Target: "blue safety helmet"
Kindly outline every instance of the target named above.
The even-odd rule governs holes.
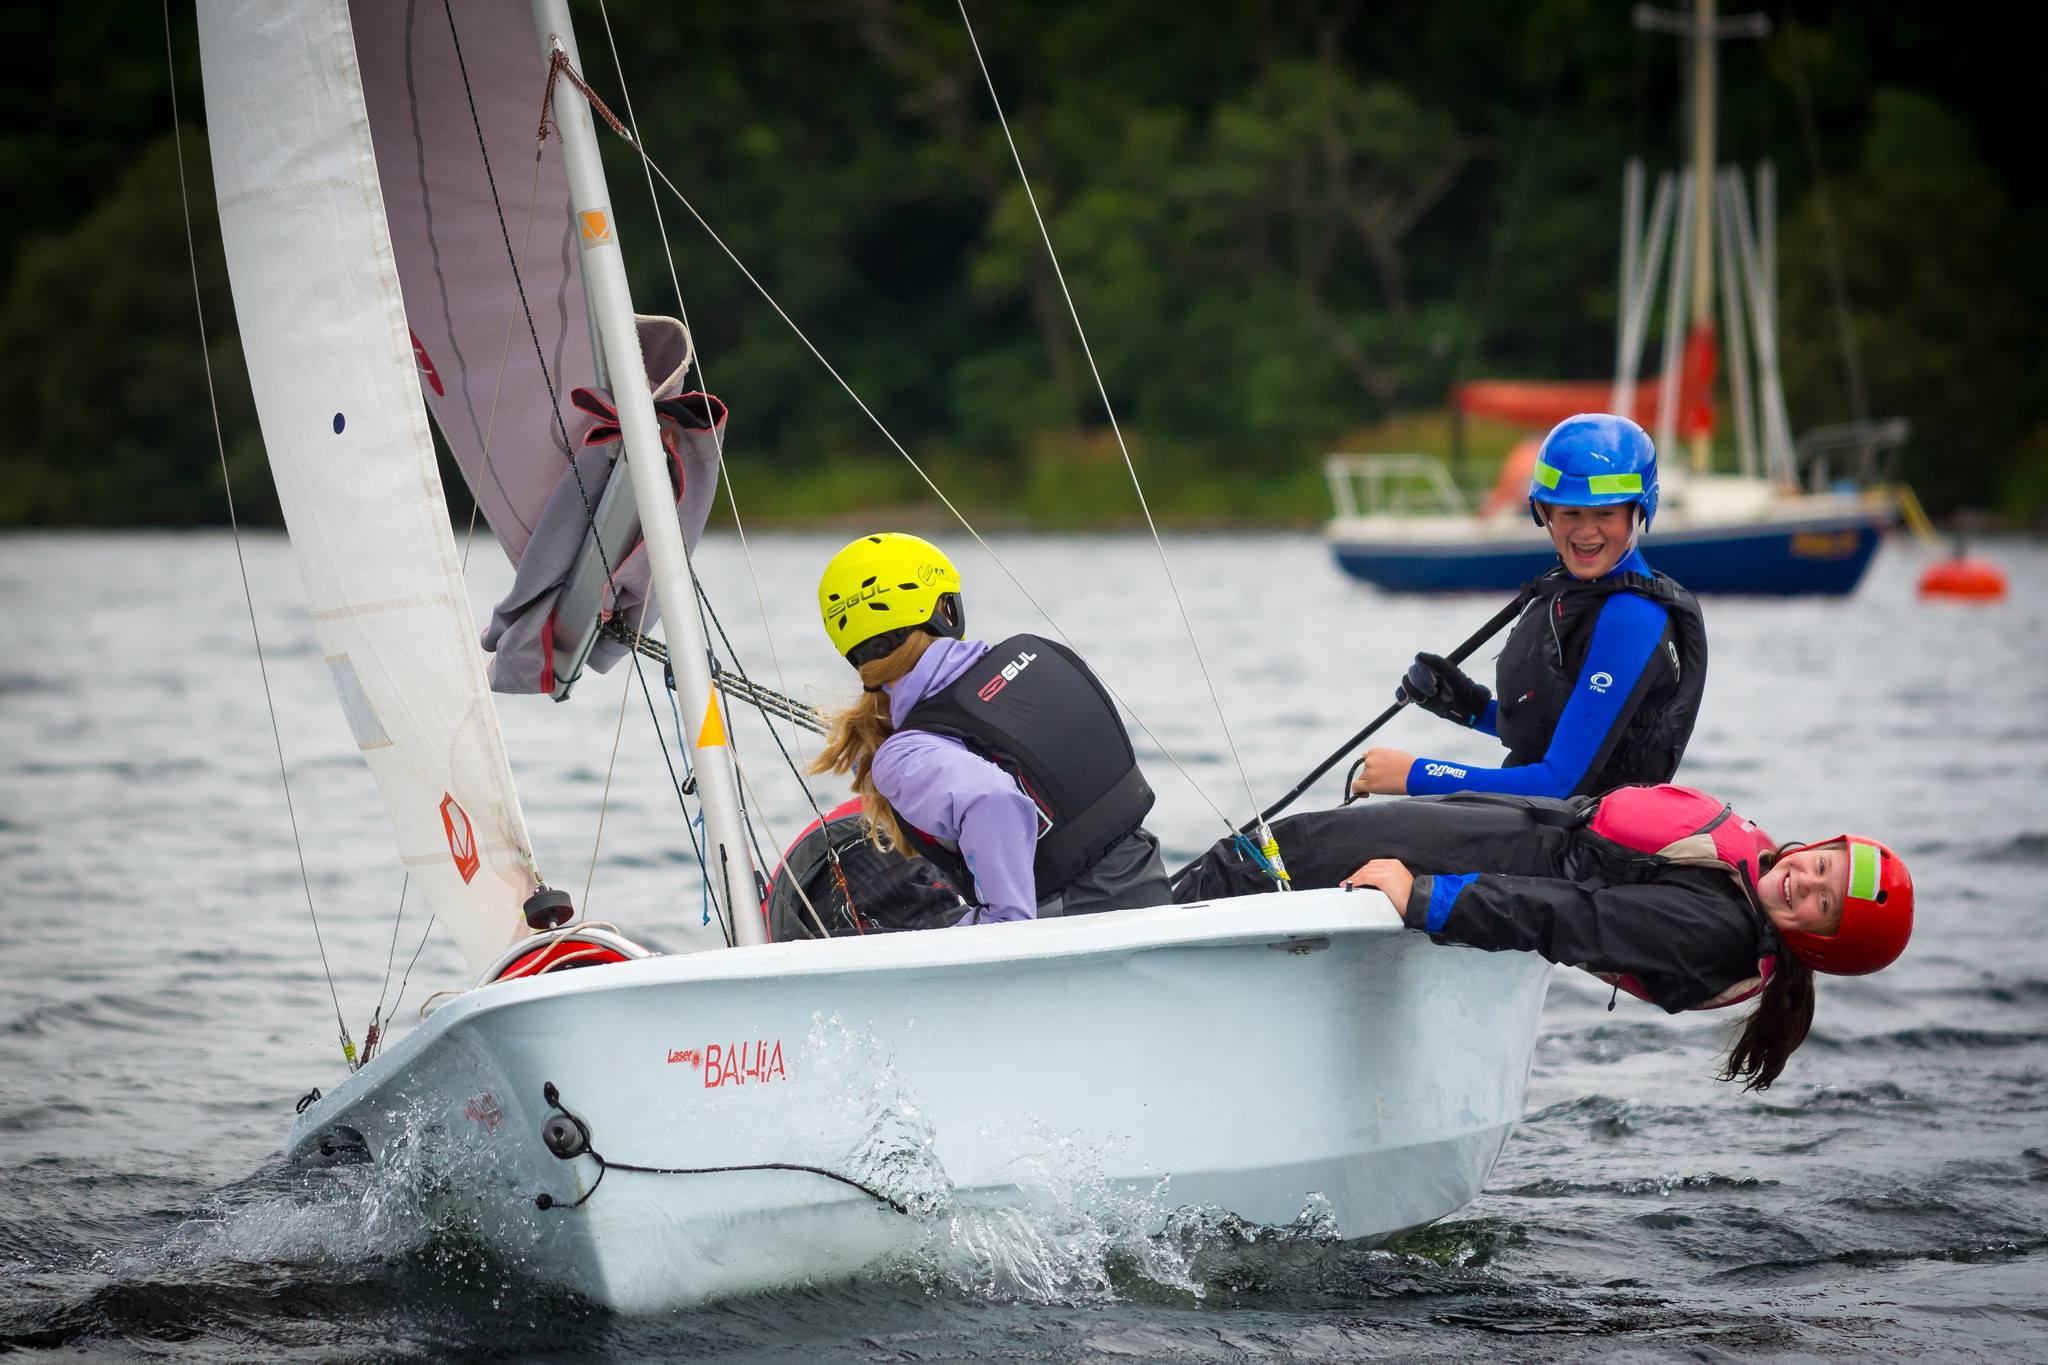
[[[1545,439],[1539,451],[1529,487],[1530,511],[1538,526],[1545,523],[1537,504],[1592,507],[1634,503],[1640,510],[1642,525],[1647,530],[1654,517],[1658,500],[1657,458],[1650,436],[1634,422],[1619,415],[1592,413],[1573,416],[1558,424]]]

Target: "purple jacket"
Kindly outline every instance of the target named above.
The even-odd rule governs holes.
[[[899,729],[879,746],[871,765],[874,783],[903,819],[935,837],[955,842],[974,878],[976,894],[983,908],[959,921],[964,924],[1036,918],[1037,898],[1033,872],[1040,813],[1011,776],[955,739],[913,729]],[[952,683],[988,651],[984,642],[937,639],[909,674],[884,688],[890,699],[892,724],[899,727],[916,704]]]

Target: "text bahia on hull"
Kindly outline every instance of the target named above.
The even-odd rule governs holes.
[[[1101,1176],[1087,1188],[1148,1226],[1184,1205],[1278,1225],[1309,1215],[1345,1237],[1385,1234],[1443,1216],[1478,1193],[1521,1110],[1549,967],[1532,956],[1445,949],[1407,931],[1377,893],[1305,892],[1008,925],[768,943],[724,707],[744,696],[707,650],[688,556],[718,479],[724,406],[682,386],[692,359],[680,324],[633,314],[564,5],[201,1],[199,23],[223,237],[263,433],[328,670],[391,820],[412,893],[460,949],[476,982],[306,1102],[288,1141],[295,1159],[364,1158],[413,1173],[435,1204],[514,1266],[622,1310],[644,1310],[849,1274],[930,1242],[966,1210],[1027,1206],[1080,1150]],[[547,924],[571,913],[537,868],[492,692],[566,695],[580,673],[621,657],[604,620],[645,626],[659,614],[668,635],[703,834],[700,864],[725,934],[716,950],[653,955],[610,927]],[[514,582],[480,649],[438,476],[430,413],[514,567]],[[534,129],[553,64],[553,129],[535,166]]]
[[[1442,949],[1401,928],[1381,897],[1321,891],[1064,919],[672,955],[494,984],[459,996],[307,1110],[292,1133],[293,1154],[362,1146],[380,1156],[420,1144],[458,1178],[445,1186],[492,1246],[610,1306],[636,1311],[851,1274],[940,1238],[949,1217],[1045,1202],[1077,1152],[1099,1167],[1100,1187],[1134,1191],[1148,1223],[1179,1206],[1225,1211],[1258,1225],[1290,1225],[1307,1213],[1345,1237],[1383,1234],[1429,1222],[1476,1197],[1520,1113],[1548,965],[1525,955]],[[556,1158],[542,1140],[548,1082],[609,1162],[698,1169],[778,1163],[818,1168],[660,1176]],[[857,1178],[905,1212],[820,1173]],[[997,1040],[1032,1039],[992,1062]]]
[[[1757,172],[1755,205],[1741,169],[1714,166],[1716,43],[1767,31],[1762,16],[1715,17],[1713,4],[1697,0],[1687,16],[1638,5],[1636,23],[1688,39],[1691,165],[1662,175],[1645,217],[1645,172],[1637,159],[1626,166],[1615,373],[1612,383],[1479,381],[1459,385],[1451,397],[1457,418],[1486,416],[1541,432],[1577,412],[1610,410],[1653,427],[1663,492],[1647,550],[1655,566],[1697,593],[1839,596],[1853,591],[1898,512],[1898,491],[1884,483],[1892,453],[1909,436],[1905,421],[1860,419],[1792,435],[1778,358],[1775,180],[1767,162]],[[1324,462],[1334,509],[1325,537],[1344,572],[1389,591],[1510,591],[1555,563],[1551,549],[1528,515],[1525,498],[1538,440],[1516,446],[1490,495],[1475,510],[1442,461],[1420,455],[1332,455]],[[1738,468],[1712,470],[1716,370],[1725,370]],[[1661,282],[1662,372],[1638,378]]]

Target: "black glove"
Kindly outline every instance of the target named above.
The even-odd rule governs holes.
[[[1474,725],[1492,699],[1491,690],[1471,679],[1456,666],[1435,654],[1419,653],[1396,693],[1397,699],[1410,701],[1432,713],[1468,727]]]

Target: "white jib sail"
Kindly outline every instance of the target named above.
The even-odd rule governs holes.
[[[348,720],[388,808],[403,863],[473,970],[480,970],[526,930],[519,907],[538,879],[484,667],[440,483],[381,192],[348,7],[342,0],[200,0],[198,18],[216,191],[236,311],[267,451],[323,650]]]

